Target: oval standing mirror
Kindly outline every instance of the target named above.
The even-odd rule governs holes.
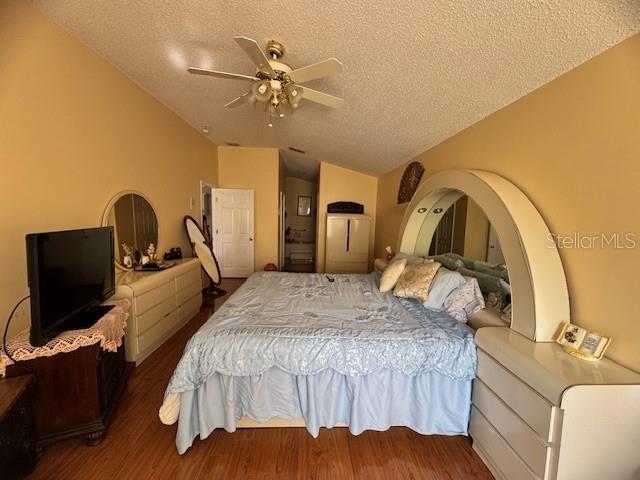
[[[150,244],[153,243],[157,251],[158,246],[159,232],[157,216],[150,202],[143,194],[133,191],[125,191],[117,194],[110,202],[105,211],[102,225],[114,227],[115,257],[116,265],[124,269],[130,269],[145,255]]]
[[[214,286],[214,290],[220,290],[216,288],[221,282],[221,274],[217,260],[211,248],[206,242],[206,238],[204,233],[194,218],[190,216],[185,216],[184,219],[185,230],[196,255],[201,262],[202,267]]]

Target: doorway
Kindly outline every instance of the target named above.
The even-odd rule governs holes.
[[[213,188],[212,192],[213,200],[213,250],[218,260],[222,276],[226,278],[246,278],[254,272],[254,189],[233,189]]]
[[[317,182],[290,176],[286,176],[284,194],[282,198],[285,207],[283,220],[284,226],[283,264],[285,272],[315,272],[316,238],[317,198]]]

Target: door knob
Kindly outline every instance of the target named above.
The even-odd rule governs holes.
[[[253,241],[253,238],[251,237],[249,237],[249,241]]]

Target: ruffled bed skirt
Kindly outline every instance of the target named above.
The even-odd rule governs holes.
[[[346,376],[329,369],[313,375],[293,375],[274,367],[259,376],[228,376],[216,373],[196,390],[168,396],[161,409],[160,416],[164,423],[173,423],[178,416],[176,444],[179,454],[185,453],[198,435],[204,440],[218,427],[230,432],[236,431],[236,421],[245,416],[259,422],[265,422],[274,418],[292,419],[303,418],[307,429],[312,436],[317,437],[320,428],[346,424],[352,434],[357,435],[366,430],[385,430],[394,425],[402,425],[422,434],[467,435],[472,384],[472,380],[455,380],[434,371],[411,377],[391,370],[383,370],[360,377]]]

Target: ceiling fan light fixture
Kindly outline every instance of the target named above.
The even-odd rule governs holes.
[[[268,113],[268,127],[274,127],[273,118],[284,118],[286,113],[292,113],[303,104],[309,102],[319,104],[331,108],[338,108],[344,103],[344,99],[311,89],[303,85],[310,81],[324,78],[338,74],[343,71],[343,64],[335,58],[330,58],[323,61],[295,69],[280,59],[285,53],[284,45],[274,40],[269,41],[264,51],[255,40],[242,36],[235,36],[234,39],[256,67],[255,73],[251,75],[232,73],[205,68],[189,67],[188,72],[192,74],[250,82],[251,87],[249,91],[224,105],[225,108],[233,108],[246,104],[256,107],[258,102],[264,104],[263,111]]]
[[[271,97],[272,90],[269,82],[265,80],[260,80],[262,81],[257,81],[252,85],[251,92],[253,98],[258,101],[264,102],[268,101]]]
[[[302,99],[303,95],[303,90],[297,86],[293,83],[290,83],[285,87],[284,92],[290,105],[295,109],[300,103]]]

